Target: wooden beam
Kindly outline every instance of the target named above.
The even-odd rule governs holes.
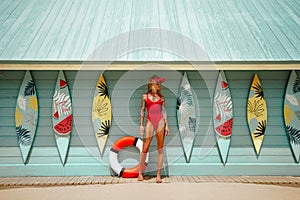
[[[281,62],[277,61],[271,62],[254,62],[250,61],[242,62],[178,62],[155,62],[151,61],[147,62],[146,61],[140,62],[100,62],[94,61],[89,62],[73,61],[36,61],[7,61],[1,62],[0,60],[0,70],[300,70],[300,61],[290,62],[283,61]]]

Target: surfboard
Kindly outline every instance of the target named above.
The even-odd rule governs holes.
[[[299,162],[300,150],[300,80],[295,71],[291,71],[285,93],[284,108],[284,117],[287,135],[296,161]]]
[[[233,112],[232,101],[229,87],[224,71],[220,71],[218,77],[214,95],[214,104],[213,115],[214,129],[219,150],[223,164],[227,163],[227,158],[229,150],[230,145],[230,141],[232,133],[233,117]]]
[[[248,98],[247,111],[247,118],[249,129],[251,133],[251,137],[255,148],[256,155],[259,155],[263,141],[264,137],[265,130],[267,125],[267,109],[266,102],[263,90],[261,83],[257,74],[255,74],[251,85]]]
[[[187,73],[185,72],[182,78],[177,98],[177,118],[179,129],[180,136],[183,147],[186,162],[190,162],[191,154],[196,131],[196,115],[195,111],[196,109],[195,105],[195,101],[191,86],[188,79]]]
[[[27,164],[28,159],[35,135],[38,119],[38,102],[35,84],[34,80],[32,78],[30,71],[26,71],[25,75],[21,84],[17,100],[15,114],[16,131],[18,139],[18,142],[22,156],[24,164]]]
[[[72,110],[72,104],[67,81],[62,70],[60,70],[57,79],[54,93],[53,97],[52,116],[53,129],[55,133],[54,134],[57,146],[61,161],[63,165],[65,164],[69,147],[70,136],[72,129],[72,121],[73,117]]]
[[[112,119],[112,111],[110,98],[107,85],[105,81],[104,76],[105,75],[101,74],[97,83],[94,95],[92,110],[92,118],[93,126],[97,142],[101,156],[103,155],[104,150],[108,137]]]

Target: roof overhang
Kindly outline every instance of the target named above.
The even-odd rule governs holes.
[[[214,62],[208,61],[207,62],[203,61],[198,62],[196,61],[192,62],[168,61],[134,61],[130,62],[126,61],[123,62],[119,61],[115,62],[101,61],[36,61],[0,61],[0,70],[300,70],[300,61],[232,61],[218,61]]]

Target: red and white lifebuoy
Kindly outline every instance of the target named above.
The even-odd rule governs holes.
[[[139,138],[132,136],[126,136],[117,140],[111,148],[110,151],[109,158],[110,166],[115,173],[120,177],[127,178],[134,178],[138,176],[139,170],[139,164],[132,168],[126,168],[122,167],[118,160],[118,154],[121,149],[125,147],[132,146],[134,146],[138,148],[141,154],[142,150],[143,142]],[[142,170],[144,171],[148,163],[149,155],[149,153],[147,153],[145,163]]]

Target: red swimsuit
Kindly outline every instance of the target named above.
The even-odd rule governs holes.
[[[149,98],[147,93],[146,106],[146,108],[148,112],[147,119],[151,122],[155,129],[157,129],[159,123],[163,116],[161,110],[162,98],[161,98],[157,101],[154,102],[150,99]]]

